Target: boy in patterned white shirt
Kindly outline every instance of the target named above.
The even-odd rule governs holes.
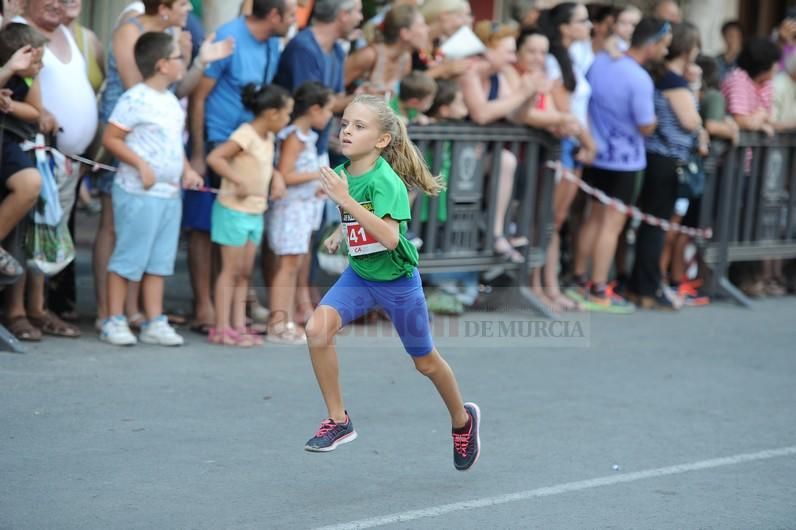
[[[183,148],[184,112],[169,88],[185,74],[185,60],[172,36],[165,33],[151,32],[142,35],[136,43],[134,52],[135,60],[144,80],[123,94],[114,109],[103,137],[103,144],[110,153],[121,161],[115,177],[112,195],[116,239],[108,270],[109,318],[103,323],[100,339],[114,345],[133,345],[138,341],[130,330],[122,308],[129,281],[141,281],[146,321],[139,336],[141,342],[172,346],[182,345],[183,340],[168,323],[163,313],[164,277],[173,274],[178,243],[182,208],[181,188],[196,188],[203,184],[202,178],[188,165]]]

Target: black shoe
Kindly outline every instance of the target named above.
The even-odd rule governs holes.
[[[357,434],[350,419],[346,412],[346,422],[342,424],[335,423],[332,419],[327,419],[322,422],[318,430],[315,434],[305,445],[305,450],[312,452],[326,452],[333,451],[339,445],[353,441],[357,438]]]
[[[670,311],[677,311],[681,308],[681,304],[678,304],[673,300],[668,297],[659,289],[654,296],[639,296],[639,304],[641,308],[647,310]]]
[[[453,445],[454,465],[457,470],[462,471],[466,471],[476,463],[480,454],[480,408],[474,403],[469,402],[464,404],[465,409],[470,417],[470,423],[468,432],[462,433],[453,432]]]

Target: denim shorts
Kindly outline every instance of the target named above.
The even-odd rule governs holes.
[[[578,140],[572,137],[568,137],[561,140],[561,163],[564,168],[570,170],[574,170],[581,167],[583,165],[575,159],[575,157],[580,146]]]
[[[339,313],[344,327],[378,305],[388,314],[400,338],[407,353],[413,356],[423,356],[429,354],[434,348],[430,327],[428,311],[419,272],[415,269],[412,277],[403,277],[390,281],[372,281],[363,279],[348,266],[319,303],[333,308]]]
[[[215,194],[204,191],[185,190],[183,197],[184,210],[182,224],[185,229],[194,231],[211,233],[211,217],[214,203],[216,198]],[[215,174],[210,167],[207,167],[204,179],[204,185],[212,188],[218,188],[220,184],[220,177]],[[214,142],[208,141],[206,144],[206,152],[209,153],[221,142]]]
[[[213,203],[211,217],[211,241],[222,246],[243,247],[249,240],[258,246],[262,239],[264,228],[264,214],[255,214],[239,211],[226,207],[217,200]]]
[[[116,239],[108,270],[130,281],[140,281],[144,274],[163,276],[173,275],[179,239],[182,204],[180,197],[170,198],[163,198],[127,192],[118,185],[114,185],[112,191],[113,210]]]

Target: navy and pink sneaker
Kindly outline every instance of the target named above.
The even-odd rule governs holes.
[[[315,434],[305,445],[305,450],[312,452],[327,452],[332,451],[342,444],[350,442],[357,438],[357,434],[349,417],[346,411],[346,423],[336,423],[330,418],[323,421]]]
[[[453,447],[454,465],[457,470],[462,471],[466,471],[476,463],[480,454],[480,408],[474,403],[469,402],[464,404],[464,407],[470,417],[468,425],[461,429],[453,429],[452,435],[453,439]]]

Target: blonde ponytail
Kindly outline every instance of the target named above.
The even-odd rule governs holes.
[[[352,102],[366,105],[372,109],[376,114],[383,132],[390,134],[391,138],[390,144],[383,150],[382,155],[396,173],[409,189],[418,188],[426,194],[435,196],[444,189],[444,185],[439,177],[433,175],[419,150],[409,138],[406,127],[403,122],[386,103],[382,97],[370,95],[357,95]]]

